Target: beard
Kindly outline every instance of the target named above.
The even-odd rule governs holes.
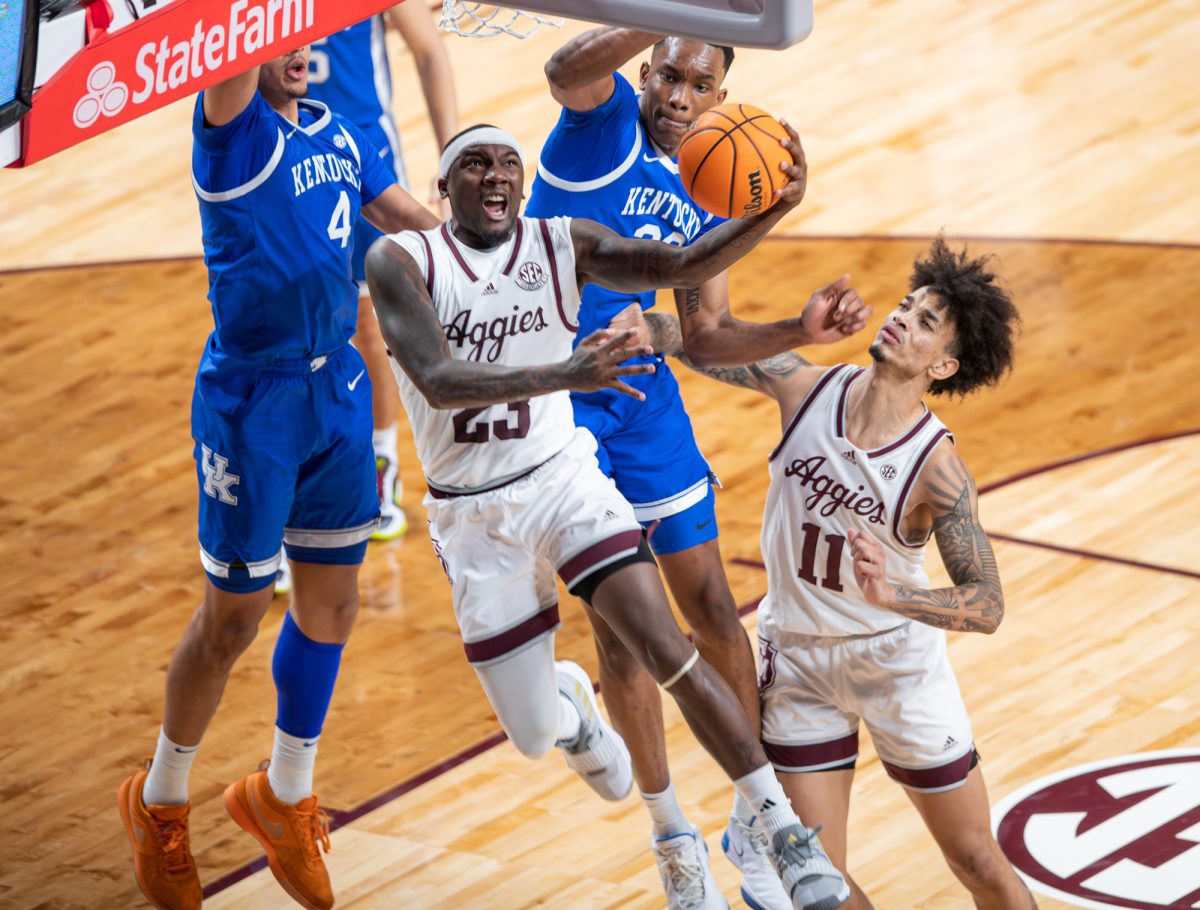
[[[869,347],[868,352],[874,362],[881,363],[884,361],[883,352],[883,346],[881,342],[876,342]]]

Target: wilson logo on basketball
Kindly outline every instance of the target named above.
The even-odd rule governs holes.
[[[1117,757],[1071,769],[1043,778],[1004,799],[993,809],[993,825],[1004,852],[1035,890],[1080,907],[1149,910],[1200,907],[1200,750],[1176,750]]]
[[[756,214],[762,209],[763,203],[763,194],[762,175],[760,170],[755,170],[748,175],[748,189],[751,197],[749,202],[745,203],[743,207],[745,215],[751,215]]]

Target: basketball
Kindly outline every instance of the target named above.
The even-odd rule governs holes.
[[[775,200],[774,193],[789,181],[780,168],[780,162],[791,164],[791,155],[778,141],[789,137],[782,124],[766,112],[750,105],[729,103],[717,106],[701,115],[682,141],[678,156],[679,171],[686,193],[707,212],[726,218],[738,218],[757,214],[770,208]]]

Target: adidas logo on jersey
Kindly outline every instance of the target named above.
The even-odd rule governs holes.
[[[493,295],[499,293],[493,281],[488,283],[488,284],[482,292],[482,296]]]
[[[943,746],[943,751],[946,751],[957,745],[957,740],[952,736],[948,736]]]
[[[843,458],[851,463],[856,464],[856,459],[855,454],[853,450],[850,450],[840,453]]]
[[[610,509],[605,511],[604,518],[605,521],[616,520],[619,516],[612,510]]]

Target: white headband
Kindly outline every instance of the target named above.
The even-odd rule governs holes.
[[[523,158],[520,147],[514,137],[505,130],[494,127],[481,127],[468,131],[451,142],[441,155],[439,169],[441,178],[446,178],[453,163],[466,149],[483,145],[496,145],[511,147],[519,157]]]

